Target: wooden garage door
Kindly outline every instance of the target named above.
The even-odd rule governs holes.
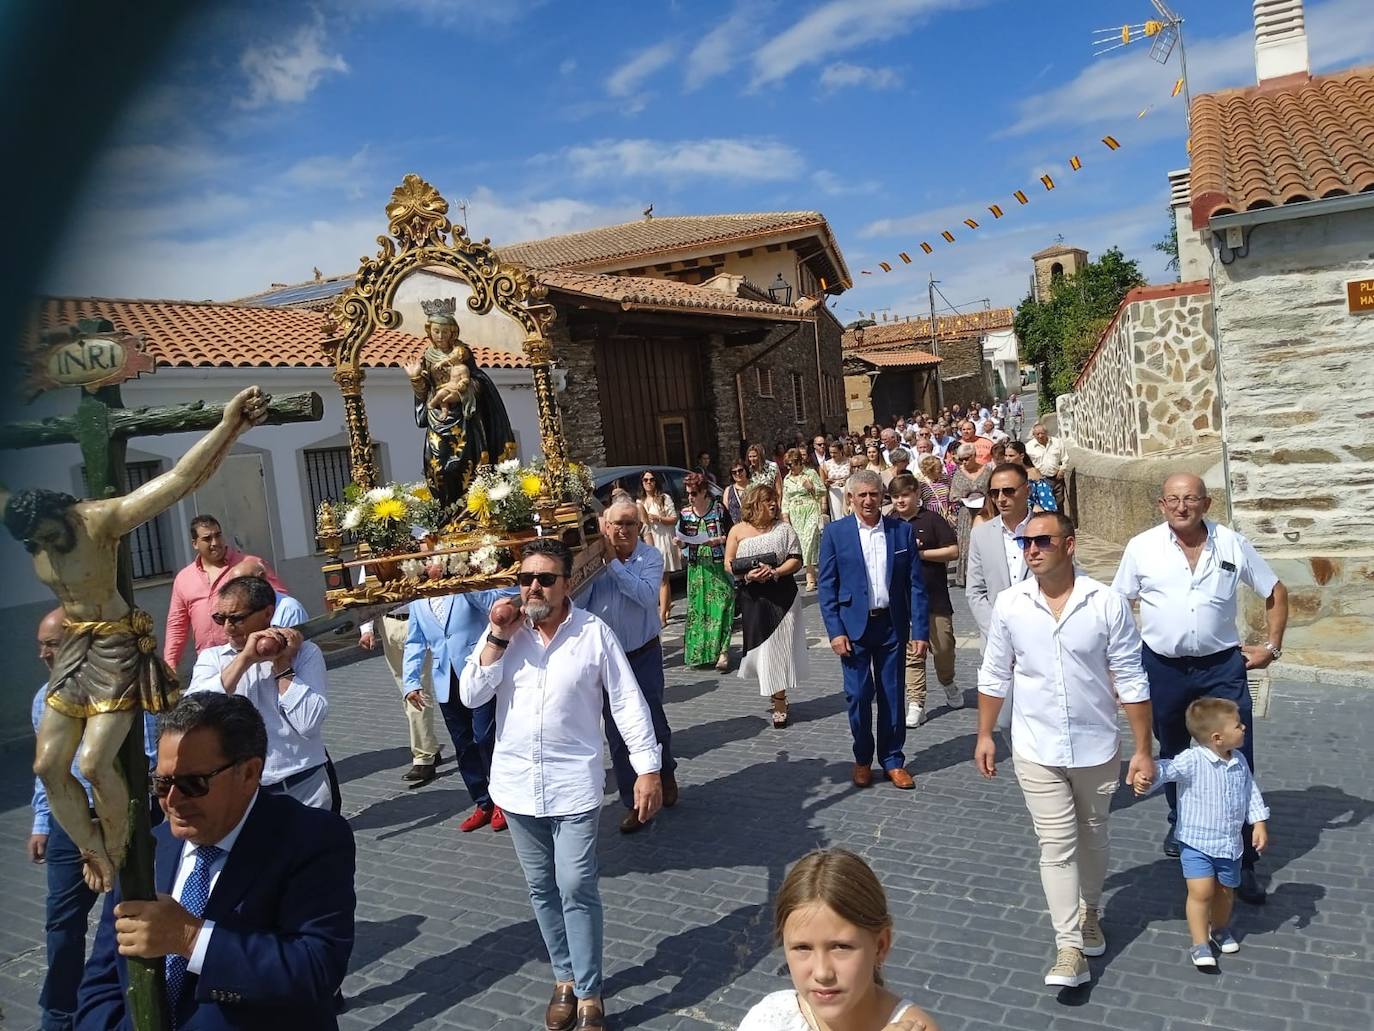
[[[607,465],[669,465],[689,467],[696,450],[714,450],[714,437],[708,435],[708,408],[704,379],[705,353],[688,341],[675,340],[662,342],[620,338],[596,344],[596,357]]]

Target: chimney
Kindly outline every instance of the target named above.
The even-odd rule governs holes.
[[[1207,278],[1210,273],[1211,254],[1208,242],[1209,234],[1207,230],[1196,230],[1192,227],[1190,181],[1190,170],[1186,168],[1168,172],[1170,190],[1170,206],[1174,216],[1178,243],[1178,273],[1181,281],[1193,281]]]
[[[1257,82],[1262,85],[1273,80],[1299,75],[1306,77],[1310,75],[1307,37],[1305,32],[1302,0],[1254,0],[1253,11],[1255,26],[1255,51]]]

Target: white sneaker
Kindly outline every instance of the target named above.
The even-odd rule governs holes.
[[[963,692],[958,686],[953,684],[945,687],[946,702],[949,708],[960,709],[965,707],[965,702]]]
[[[907,728],[915,728],[921,725],[925,720],[925,714],[923,706],[916,704],[908,704],[906,711],[905,724]]]

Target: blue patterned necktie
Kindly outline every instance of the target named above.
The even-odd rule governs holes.
[[[225,851],[217,846],[197,846],[194,868],[183,886],[180,903],[192,916],[199,918],[203,916],[210,892],[212,866]],[[187,974],[188,958],[178,955],[170,955],[165,958],[166,987],[170,1013],[175,1025],[175,1018]]]

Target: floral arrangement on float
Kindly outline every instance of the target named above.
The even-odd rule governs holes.
[[[516,459],[510,459],[491,467],[485,467],[478,472],[469,488],[464,505],[465,512],[476,519],[479,526],[498,529],[509,533],[532,530],[535,524],[536,504],[544,490],[544,479],[539,470],[524,466]]]
[[[406,553],[416,550],[414,528],[419,527],[428,533],[438,533],[445,521],[445,513],[426,484],[392,484],[364,490],[352,483],[345,487],[343,501],[335,504],[335,521],[341,530],[351,534],[360,543],[365,543],[371,553],[379,555]]]

